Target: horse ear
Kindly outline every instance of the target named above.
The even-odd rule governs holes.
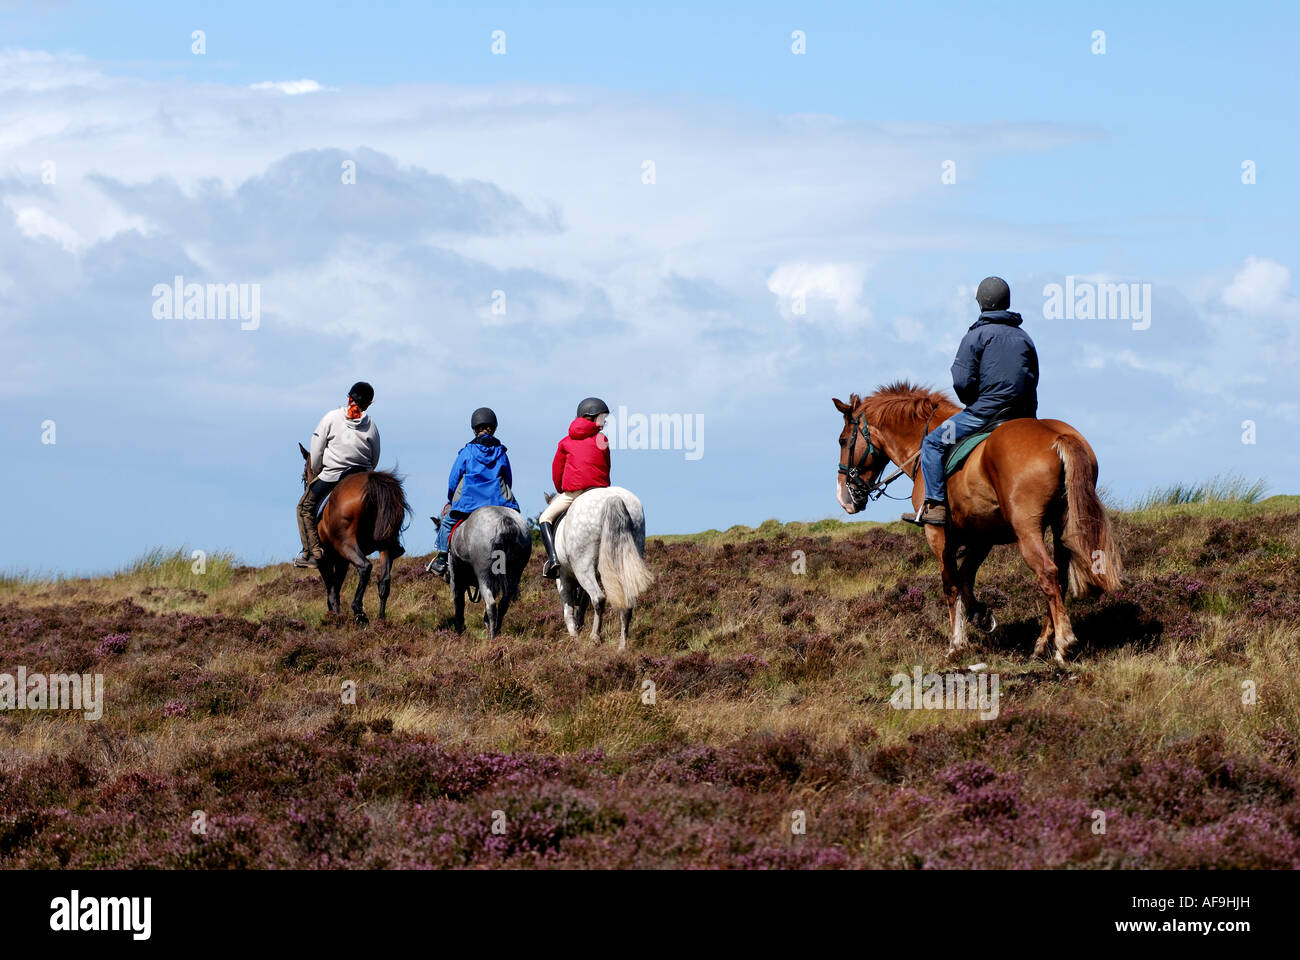
[[[310,460],[310,453],[299,441],[298,446],[304,460]]]
[[[833,398],[833,403],[836,409],[844,415],[849,416],[851,415],[853,407],[849,404],[847,404],[837,398]]]

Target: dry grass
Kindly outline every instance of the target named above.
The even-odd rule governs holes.
[[[1024,790],[1105,807],[1108,789],[1089,778],[1126,756],[1141,766],[1209,744],[1237,764],[1261,764],[1295,778],[1300,720],[1299,498],[1274,498],[1259,504],[1182,504],[1118,516],[1129,580],[1120,596],[1078,602],[1074,620],[1084,648],[1066,669],[1026,658],[1042,613],[1028,574],[1014,549],[998,548],[981,574],[980,592],[996,606],[1002,627],[974,656],[1000,677],[1002,717],[987,724],[960,710],[891,710],[889,677],[917,666],[942,671],[944,617],[935,568],[918,533],[900,524],[775,524],[652,541],[646,557],[657,576],[626,653],[564,634],[554,589],[531,569],[501,640],[490,645],[474,616],[466,636],[453,634],[445,586],[424,574],[422,557],[398,561],[388,621],[365,628],[326,617],[319,578],[285,565],[254,569],[217,556],[196,574],[188,556],[156,553],[112,577],[84,580],[0,579],[0,670],[103,672],[108,686],[103,720],[36,711],[0,713],[0,788],[15,787],[0,807],[0,863],[53,865],[141,862],[202,866],[179,851],[175,818],[198,802],[263,823],[283,800],[268,784],[232,796],[201,771],[224,758],[247,767],[282,741],[317,749],[339,735],[354,766],[431,743],[448,750],[536,757],[586,770],[582,751],[602,751],[607,787],[583,782],[583,803],[638,823],[622,806],[621,776],[649,777],[693,751],[744,752],[755,736],[797,738],[802,774],[774,786],[735,786],[725,812],[743,837],[749,811],[813,792],[809,770],[842,762],[853,786],[824,811],[840,831],[827,846],[855,862],[904,865],[917,856],[953,862],[943,839],[889,828],[900,785],[937,783],[951,764],[982,758]],[[332,855],[337,863],[402,864],[415,809],[384,787],[367,798],[369,842]],[[106,786],[134,777],[156,778],[173,802],[143,828],[94,820]],[[71,761],[90,772],[47,796],[30,780]],[[721,854],[701,839],[662,862],[713,864]],[[713,812],[680,816],[671,829],[695,838]],[[125,654],[97,655],[100,638],[117,632],[130,637]],[[55,826],[77,842],[52,855],[40,837]],[[1070,847],[1068,862],[1114,865],[1094,850]],[[735,866],[767,849],[760,830]],[[266,865],[316,864],[292,852]],[[356,684],[356,705],[340,702],[344,681]],[[852,803],[876,803],[869,828]],[[574,862],[606,863],[579,844]],[[543,792],[577,772],[540,777]],[[807,574],[792,573],[793,552],[806,556]],[[646,679],[656,685],[656,704],[641,702]],[[978,745],[998,735],[1011,738],[996,750]],[[1248,682],[1258,702],[1242,704]],[[600,828],[620,837],[631,827]]]

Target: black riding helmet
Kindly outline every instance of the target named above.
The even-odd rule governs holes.
[[[609,409],[603,400],[594,397],[590,397],[581,401],[578,406],[576,416],[594,419],[601,414],[609,414]]]
[[[348,397],[362,407],[366,407],[373,401],[374,395],[373,387],[368,383],[363,381],[359,381],[352,386],[348,393]]]
[[[492,409],[487,407],[480,407],[475,410],[471,417],[471,429],[475,431],[482,427],[488,427],[495,431],[498,425],[497,417]]]
[[[1005,310],[1010,308],[1010,289],[1006,281],[999,277],[986,277],[978,286],[976,297],[978,305],[984,310]]]

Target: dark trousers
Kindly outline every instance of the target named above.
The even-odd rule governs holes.
[[[333,489],[339,481],[326,481],[318,479],[307,486],[298,504],[297,513],[303,551],[307,554],[312,554],[319,545],[317,534],[317,510],[321,502]]]

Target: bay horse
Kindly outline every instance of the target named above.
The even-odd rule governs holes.
[[[1097,461],[1091,446],[1075,428],[1060,420],[1026,418],[1007,421],[996,428],[947,480],[948,523],[924,526],[925,537],[939,561],[951,628],[950,660],[959,657],[968,644],[966,624],[968,611],[978,627],[990,630],[997,625],[986,605],[976,602],[973,591],[977,570],[995,544],[1017,544],[1047,602],[1047,617],[1034,648],[1034,656],[1043,656],[1054,639],[1056,662],[1061,663],[1076,640],[1065,606],[1065,597],[1120,588],[1121,560],[1109,518],[1096,492]],[[925,489],[919,475],[919,453],[925,434],[962,409],[945,394],[902,381],[886,385],[865,398],[852,393],[848,403],[833,398],[834,407],[843,415],[836,499],[847,513],[857,513],[892,480],[906,472],[913,479],[912,508],[920,509]],[[878,478],[890,461],[899,469],[883,482]],[[1049,554],[1046,543],[1046,530],[1053,531],[1053,548]]]
[[[344,476],[333,489],[318,520],[317,531],[324,554],[317,565],[327,590],[327,603],[330,614],[340,614],[340,592],[349,564],[358,570],[358,584],[351,607],[356,623],[367,624],[369,620],[363,609],[363,597],[373,569],[369,554],[379,551],[380,568],[376,586],[380,601],[378,617],[384,620],[390,588],[392,563],[405,552],[399,540],[410,511],[399,476],[392,472],[363,471]],[[315,479],[310,474],[310,453],[300,443],[299,448],[304,459],[303,478],[304,489]]]

